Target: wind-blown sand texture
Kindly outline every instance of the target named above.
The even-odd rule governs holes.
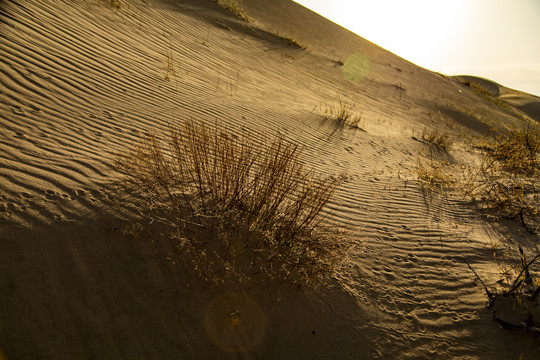
[[[288,0],[245,0],[240,3],[253,21],[244,21],[209,0],[120,0],[118,9],[101,0],[1,1],[0,7],[0,348],[7,359],[368,359],[372,358],[435,359],[534,359],[540,352],[540,343],[527,333],[499,328],[485,307],[487,299],[479,282],[462,260],[466,257],[486,283],[493,285],[502,277],[493,257],[493,243],[505,247],[509,237],[531,253],[538,249],[538,237],[514,222],[493,222],[451,193],[424,192],[415,180],[419,154],[429,145],[416,139],[427,125],[450,133],[455,142],[450,151],[435,156],[453,161],[473,159],[469,143],[494,128],[522,127],[527,116],[538,120],[539,98],[505,88],[496,95],[517,106],[511,112],[474,94],[461,80],[427,71],[400,58]],[[192,118],[210,124],[217,123],[237,135],[248,129],[256,141],[279,131],[303,145],[306,165],[322,174],[346,176],[329,206],[329,222],[349,232],[353,245],[348,266],[325,285],[297,290],[287,284],[247,289],[211,285],[189,275],[160,233],[142,229],[136,237],[125,230],[144,222],[134,201],[121,200],[108,189],[119,175],[108,167],[114,152],[124,149],[149,132],[163,133],[172,125]],[[338,125],[325,117],[325,109],[339,99],[354,103],[362,130]],[[301,48],[273,34],[295,39],[308,48]],[[238,334],[219,332],[228,326],[238,326]]]

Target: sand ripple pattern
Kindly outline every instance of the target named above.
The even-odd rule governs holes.
[[[412,101],[413,94],[422,98],[429,90],[414,88],[413,82],[397,96],[395,87],[384,76],[412,76],[411,65],[402,60],[398,71],[381,59],[372,60],[373,71],[360,86],[342,78],[334,60],[321,52],[294,48],[274,37],[258,21],[248,26],[227,14],[210,1],[126,1],[130,6],[115,10],[96,0],[62,1],[5,1],[0,4],[0,236],[2,244],[0,272],[8,274],[0,289],[12,311],[2,319],[8,326],[3,346],[21,357],[62,358],[183,358],[205,349],[209,358],[224,356],[195,329],[198,339],[192,343],[189,325],[200,324],[204,309],[193,312],[180,306],[189,290],[178,280],[179,266],[146,243],[124,243],[113,197],[106,188],[116,176],[107,166],[113,153],[150,132],[164,133],[169,126],[191,118],[225,127],[235,135],[247,134],[258,143],[279,132],[302,143],[307,166],[330,176],[344,175],[345,181],[328,207],[328,222],[349,231],[355,246],[351,254],[351,267],[338,277],[348,296],[337,298],[323,293],[316,301],[292,291],[293,303],[275,301],[268,313],[268,332],[253,358],[285,358],[296,344],[283,343],[294,339],[305,345],[305,358],[316,358],[322,351],[336,358],[357,358],[358,351],[369,351],[364,358],[496,358],[506,353],[505,343],[481,341],[494,335],[490,317],[481,311],[485,298],[462,258],[480,262],[491,256],[488,247],[474,236],[475,223],[472,211],[448,194],[426,193],[404,169],[413,169],[423,145],[411,138],[409,119],[422,111],[423,100]],[[337,125],[325,116],[320,100],[331,101],[337,94],[347,94],[364,109],[365,131]],[[216,291],[203,288],[189,303],[204,303],[212,300],[201,293]],[[119,211],[131,218],[139,213],[134,204]],[[290,322],[287,313],[301,318],[306,329]],[[439,76],[421,72],[432,83],[443,83]],[[448,92],[457,93],[454,83],[447,83]],[[23,320],[9,314],[27,313]],[[149,299],[144,294],[163,294]],[[48,232],[30,232],[44,227]]]

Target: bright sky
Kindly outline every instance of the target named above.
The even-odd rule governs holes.
[[[540,0],[295,0],[295,1],[386,49],[420,66],[449,75],[473,75],[488,78],[505,86],[528,92],[540,96]]]

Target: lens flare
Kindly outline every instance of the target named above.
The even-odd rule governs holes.
[[[365,76],[367,76],[370,70],[370,62],[368,58],[361,52],[357,52],[347,57],[344,63],[343,68],[343,73],[344,77],[350,81],[355,82],[361,81]]]
[[[207,335],[214,344],[220,348],[228,352],[238,353],[245,352],[251,349],[260,342],[264,332],[265,322],[264,314],[258,304],[244,294],[238,293],[227,293],[213,300],[206,309],[204,324]]]

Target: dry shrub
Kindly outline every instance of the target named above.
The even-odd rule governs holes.
[[[429,112],[428,117],[426,120],[424,126],[419,139],[415,136],[413,136],[413,139],[423,142],[427,144],[432,145],[447,152],[453,144],[453,139],[448,132],[441,130],[441,127],[444,120],[443,116],[440,112],[434,113]]]
[[[475,94],[484,96],[489,97],[493,97],[492,93],[486,89],[479,85],[469,80],[465,80],[463,83],[465,85],[470,88]]]
[[[356,115],[356,110],[355,105],[353,102],[341,99],[338,95],[337,101],[326,107],[325,111],[324,111],[327,116],[336,121],[338,125],[342,126],[347,125],[354,128],[358,127],[362,117]]]
[[[446,161],[442,162],[434,161],[433,159],[426,161],[420,156],[417,169],[417,177],[423,186],[427,186],[428,190],[436,187],[441,189],[439,190],[453,186],[455,181],[453,175],[450,164]]]
[[[508,257],[503,255],[502,259],[498,257],[494,253],[495,261],[499,264],[503,278],[497,282],[497,288],[487,286],[481,278],[472,267],[466,259],[465,262],[483,286],[486,294],[488,298],[487,309],[492,311],[494,319],[501,327],[509,329],[519,330],[536,336],[540,335],[540,302],[536,300],[540,294],[540,277],[534,273],[533,268],[536,262],[540,257],[539,253],[531,259],[526,256],[524,250],[518,245],[519,253],[517,257],[513,254]]]
[[[489,210],[492,216],[517,220],[529,231],[536,232],[540,229],[540,183],[538,179],[540,175],[540,169],[538,159],[540,146],[538,132],[530,127],[523,131],[514,131],[505,136],[501,136],[489,141],[481,143],[478,147],[482,150],[480,166],[453,165],[445,161],[435,161],[431,155],[427,162],[422,153],[419,158],[417,173],[418,178],[423,186],[444,188],[455,190],[473,201],[482,209]]]
[[[136,189],[148,202],[154,210],[154,218],[159,218],[170,227],[169,235],[176,239],[181,250],[189,256],[204,277],[216,283],[230,278],[248,280],[256,273],[263,273],[275,278],[301,284],[318,277],[329,275],[339,263],[345,251],[345,246],[340,233],[322,225],[324,208],[340,182],[338,178],[322,178],[305,169],[300,159],[301,147],[278,135],[269,143],[257,144],[247,136],[238,138],[229,133],[190,121],[179,128],[171,128],[166,143],[154,135],[147,136],[141,142],[118,157],[114,166],[124,175],[129,189]]]
[[[244,9],[240,6],[236,0],[213,0],[215,3],[231,12],[241,19],[249,22],[252,21],[252,18],[248,16]]]
[[[421,139],[426,142],[434,145],[440,148],[445,150],[449,150],[453,143],[453,141],[449,134],[445,132],[441,132],[438,128],[429,129],[425,126],[421,135]]]
[[[495,143],[485,145],[484,147],[488,155],[498,161],[504,170],[513,173],[522,173],[530,175],[535,173],[539,168],[540,164],[539,160],[540,150],[540,131],[535,129],[531,125],[526,130],[522,131],[516,130],[512,131],[507,134],[499,136]]]
[[[276,29],[272,29],[271,32],[272,34],[281,39],[287,41],[289,45],[292,45],[302,49],[307,50],[308,48],[307,44],[294,38],[293,36],[286,33],[280,31]]]
[[[530,127],[523,131],[513,131],[490,142],[485,142],[480,146],[484,151],[481,164],[474,178],[471,177],[470,186],[468,192],[471,198],[479,200],[498,215],[512,219],[517,219],[530,231],[534,232],[538,231],[540,224],[540,185],[538,181],[540,174],[540,164],[538,160],[540,152],[540,138],[537,130]]]
[[[106,5],[113,9],[118,10],[129,7],[129,4],[125,1],[127,0],[100,0],[100,2],[102,2]]]

